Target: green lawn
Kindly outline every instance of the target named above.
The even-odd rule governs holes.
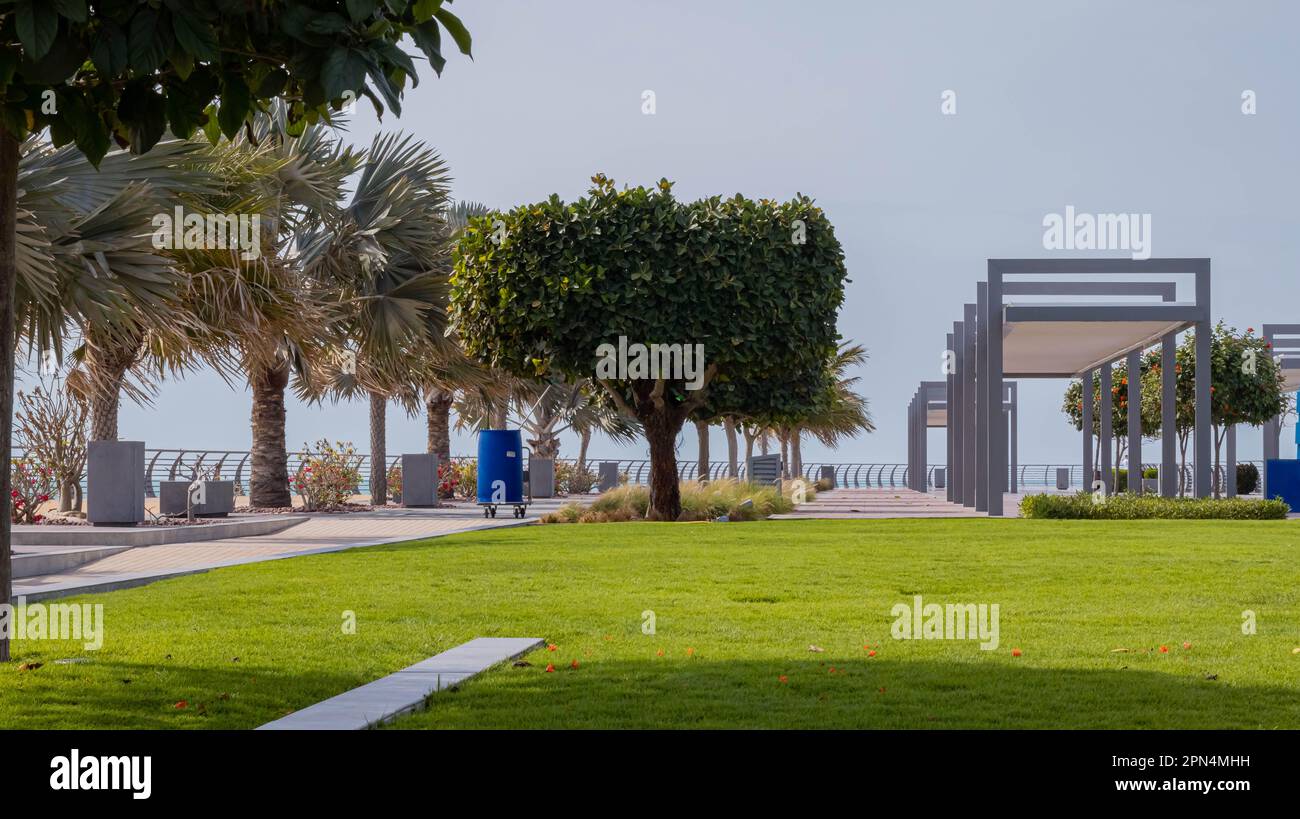
[[[780,521],[730,524],[625,524],[525,527],[229,568],[78,600],[105,604],[105,647],[88,653],[76,643],[17,642],[18,661],[45,663],[34,671],[0,666],[0,727],[250,728],[478,636],[538,636],[558,646],[531,654],[528,667],[501,667],[433,700],[429,712],[400,721],[396,727],[1300,727],[1300,531],[1294,522],[1184,521],[1111,522],[966,519],[841,522]],[[998,603],[1001,645],[983,652],[974,641],[893,640],[890,608],[917,593],[934,603]],[[1244,610],[1256,612],[1258,634],[1242,635]],[[654,611],[657,634],[642,634],[642,612]],[[342,634],[343,611],[356,613],[357,633]]]

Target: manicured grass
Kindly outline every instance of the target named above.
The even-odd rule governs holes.
[[[230,728],[255,726],[478,636],[538,636],[558,646],[531,654],[528,667],[501,667],[433,700],[430,711],[401,721],[397,727],[1300,727],[1300,537],[1294,522],[969,520],[787,521],[725,524],[607,524],[525,527],[229,568],[78,601],[105,604],[106,634],[103,650],[87,653],[74,643],[18,642],[17,660],[46,663],[34,671],[0,666],[0,727]],[[892,607],[918,594],[933,603],[998,603],[1001,645],[983,652],[974,641],[891,640]],[[1256,612],[1258,634],[1242,635],[1245,610]],[[342,634],[343,611],[356,612],[357,634]],[[656,635],[641,632],[645,611],[654,611]],[[79,656],[86,663],[56,665],[55,659]]]

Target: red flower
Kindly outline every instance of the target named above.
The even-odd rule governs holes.
[[[178,710],[184,709],[188,707],[188,703],[186,700],[182,700],[175,703],[174,708]]]
[[[546,673],[552,673],[556,670],[553,664],[548,664],[545,670]]]
[[[557,650],[557,645],[552,643],[553,644],[548,644],[547,648],[548,650],[553,652]]]
[[[575,670],[579,668],[579,662],[575,659],[573,659],[571,663],[570,668]]]
[[[1166,645],[1161,645],[1158,650],[1162,653],[1168,653],[1169,649]]]
[[[1018,657],[1022,656],[1022,651],[1018,648],[1013,648],[1011,653],[1013,657]]]
[[[788,683],[788,675],[779,675],[778,679],[780,683],[784,684]]]
[[[868,653],[868,657],[872,657],[876,656],[876,651],[874,650],[869,650]]]

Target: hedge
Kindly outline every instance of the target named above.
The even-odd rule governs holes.
[[[1203,519],[1270,520],[1284,519],[1291,508],[1282,500],[1224,499],[1170,498],[1148,495],[1119,494],[1097,501],[1091,492],[1080,492],[1072,495],[1033,494],[1025,496],[1020,503],[1021,515],[1026,518],[1051,519]]]

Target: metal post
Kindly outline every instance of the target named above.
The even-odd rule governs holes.
[[[1128,456],[1128,491],[1139,495],[1142,491],[1141,400],[1141,349],[1129,352],[1127,359],[1127,418]]]
[[[977,282],[976,321],[977,332],[975,357],[976,363],[976,461],[975,477],[976,485],[975,509],[985,513],[988,509],[988,485],[987,454],[988,432],[987,348],[989,335],[988,322],[987,282]]]
[[[948,478],[951,488],[951,500],[955,503],[964,503],[964,419],[963,372],[965,367],[964,354],[964,326],[962,322],[954,322],[953,344],[956,371],[950,379],[948,406],[948,433],[953,442],[951,449],[954,459],[950,462]]]
[[[1082,399],[1083,459],[1082,484],[1085,491],[1092,491],[1095,478],[1095,473],[1093,451],[1093,432],[1094,414],[1093,407],[1094,381],[1094,371],[1090,370],[1083,375],[1081,395]]]
[[[987,448],[988,515],[999,517],[1004,515],[1004,489],[1007,478],[1006,443],[1004,439],[1006,428],[1002,421],[1003,385],[1002,336],[1002,275],[991,260],[988,265],[988,285],[986,295],[987,315],[984,324],[987,329],[984,346],[987,381],[985,394],[989,403],[989,410],[986,414],[988,439]]]
[[[1161,347],[1161,436],[1162,450],[1161,465],[1159,470],[1161,495],[1165,497],[1173,497],[1178,494],[1179,482],[1182,477],[1178,475],[1177,454],[1176,364],[1176,347],[1177,333],[1169,333],[1162,338]]]
[[[963,348],[961,376],[962,380],[962,437],[963,451],[962,458],[963,480],[962,504],[966,507],[974,507],[976,502],[977,426],[976,404],[977,400],[976,377],[977,368],[976,343],[976,305],[968,303],[963,307]]]
[[[1113,493],[1115,484],[1111,461],[1112,427],[1113,419],[1112,388],[1112,373],[1111,362],[1106,362],[1100,369],[1100,431],[1099,440],[1101,467],[1101,477],[1107,497]]]
[[[1019,491],[1018,437],[1018,384],[1014,382],[1009,384],[1011,401],[1009,439],[1009,456],[1011,467],[1010,492],[1016,495]]]
[[[955,496],[953,475],[954,451],[953,416],[953,386],[955,378],[952,365],[955,365],[954,334],[949,332],[946,337],[945,368],[945,405],[946,409],[945,432],[945,443],[946,447],[945,466],[946,473],[945,488],[945,498],[948,502],[952,502]]]
[[[1205,270],[1196,272],[1196,302],[1204,317],[1195,323],[1195,344],[1196,354],[1195,377],[1195,497],[1209,497],[1212,492],[1211,472],[1212,444],[1211,409],[1211,328],[1209,260],[1205,260]]]
[[[1228,425],[1226,432],[1226,461],[1225,474],[1226,496],[1232,498],[1237,496],[1237,478],[1236,425]]]

